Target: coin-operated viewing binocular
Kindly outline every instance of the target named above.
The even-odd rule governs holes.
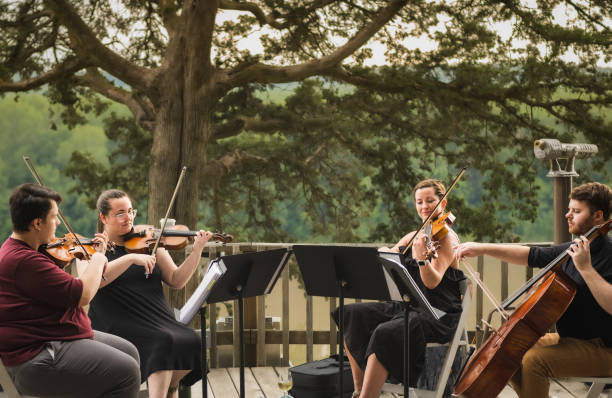
[[[551,177],[559,177],[578,176],[574,168],[574,160],[577,158],[588,158],[594,156],[598,151],[597,145],[589,144],[577,144],[562,143],[556,139],[539,139],[534,142],[534,153],[537,158],[550,161],[550,169],[546,176]],[[559,159],[566,159],[565,167],[563,169],[559,163]]]

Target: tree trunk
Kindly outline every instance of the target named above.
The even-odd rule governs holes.
[[[212,111],[218,98],[212,90],[206,90],[215,84],[201,85],[199,77],[189,71],[195,70],[188,65],[193,64],[187,60],[193,57],[182,55],[185,60],[182,68],[169,71],[160,90],[161,96],[151,154],[151,168],[149,172],[149,191],[148,222],[159,226],[159,221],[166,213],[183,166],[188,168],[177,193],[174,204],[170,211],[170,217],[176,219],[177,224],[187,225],[191,230],[208,229],[203,225],[198,225],[199,186],[201,165],[206,164],[206,149],[212,130]],[[171,307],[180,308],[186,300],[185,290],[164,289]],[[178,266],[184,259],[184,252],[171,254]],[[198,282],[197,278],[193,278],[187,285],[187,290],[193,291]],[[215,75],[209,74],[206,78],[210,83]]]

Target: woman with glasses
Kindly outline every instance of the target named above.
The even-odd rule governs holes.
[[[172,311],[164,296],[162,282],[173,288],[182,289],[196,270],[203,249],[212,234],[201,229],[195,239],[192,252],[178,267],[164,248],[158,248],[155,256],[126,252],[123,236],[132,230],[136,210],[125,192],[113,189],[105,191],[99,197],[97,203],[99,232],[106,232],[110,241],[115,243],[116,247],[105,253],[109,261],[100,289],[90,305],[89,314],[95,329],[123,337],[133,343],[138,349],[140,357],[141,381],[147,380],[150,398],[176,397],[179,380],[189,386],[201,378],[201,339],[190,327],[176,321]]]

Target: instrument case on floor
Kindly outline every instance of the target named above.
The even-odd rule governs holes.
[[[293,382],[293,387],[289,392],[292,397],[297,398],[340,398],[338,386],[339,367],[338,354],[331,357],[317,361],[310,362],[290,368]],[[344,357],[343,387],[344,398],[350,398],[354,389],[350,365],[347,358]]]

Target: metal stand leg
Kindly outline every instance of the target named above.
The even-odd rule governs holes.
[[[409,302],[404,302],[404,351],[404,357],[403,361],[404,369],[403,379],[404,391],[404,397],[407,398],[409,397],[409,381],[410,383],[409,374],[409,357],[410,353],[409,344],[409,327],[410,323],[409,314]]]
[[[207,398],[207,357],[206,334],[206,306],[204,305],[200,308],[201,330],[201,335],[202,351],[201,355],[202,359],[202,397]]]
[[[340,338],[339,363],[339,376],[338,380],[339,384],[339,388],[338,389],[340,398],[344,398],[343,380],[344,366],[344,339],[343,335],[344,329],[344,300],[342,282],[340,282],[339,289],[339,328]]]
[[[245,388],[244,353],[244,344],[243,337],[244,333],[243,316],[243,300],[242,291],[240,288],[238,297],[239,311],[239,340],[240,348],[239,352],[240,364],[240,398],[245,398]]]

